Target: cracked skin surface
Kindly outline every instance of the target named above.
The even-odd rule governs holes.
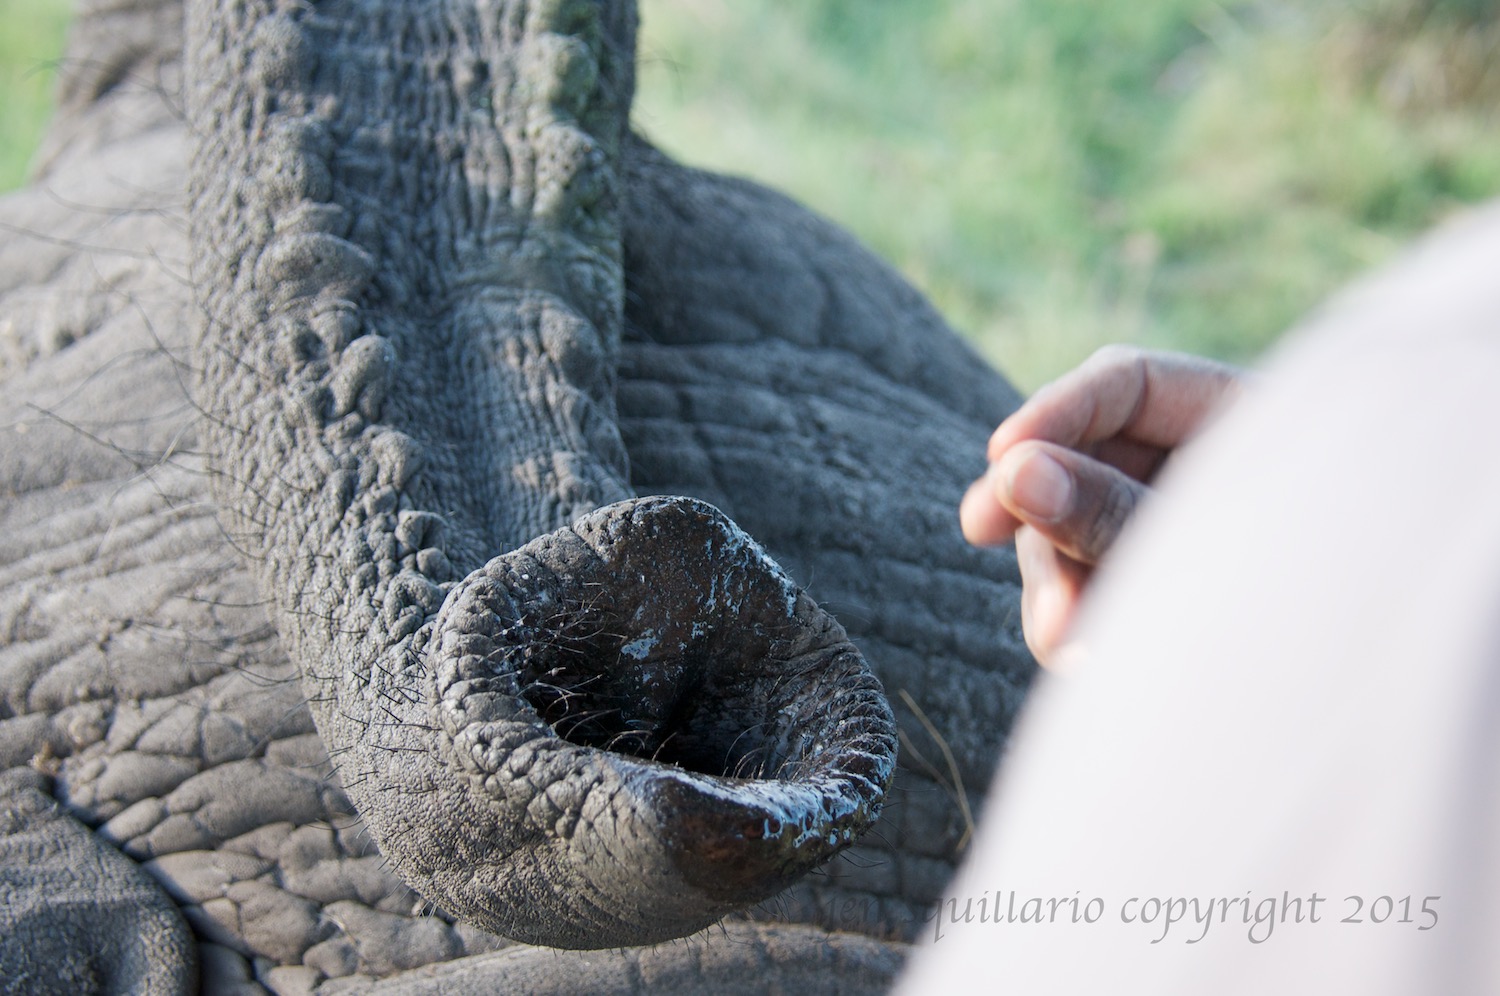
[[[485,986],[564,986],[581,973],[621,992],[677,984],[881,989],[899,964],[901,943],[950,876],[966,832],[953,775],[975,808],[1032,668],[1020,641],[1015,566],[1008,554],[967,549],[951,512],[988,430],[1017,401],[1009,386],[974,359],[912,290],[836,229],[771,191],[675,166],[629,135],[620,139],[616,177],[621,311],[613,320],[584,293],[579,313],[595,327],[618,326],[600,349],[563,353],[614,415],[583,435],[620,444],[605,457],[623,479],[578,504],[629,494],[691,495],[721,508],[839,621],[889,693],[907,692],[953,753],[953,771],[912,711],[894,706],[906,745],[875,829],[834,859],[726,928],[684,943],[569,956],[513,943],[438,909],[404,883],[378,849],[347,791],[370,774],[320,738],[290,646],[298,641],[250,565],[264,560],[240,528],[220,526],[210,471],[212,430],[190,389],[202,366],[193,344],[201,319],[188,272],[201,263],[187,237],[189,133],[181,118],[180,10],[167,3],[89,4],[72,41],[75,59],[36,185],[0,203],[0,488],[0,768],[33,767],[50,776],[6,779],[7,856],[21,852],[37,819],[69,821],[71,846],[100,856],[76,887],[83,896],[156,896],[86,927],[134,952],[140,991],[175,991],[196,974],[204,992],[340,991],[380,981],[392,991],[484,991]],[[448,544],[429,543],[432,522],[415,515],[395,527],[390,555],[434,575],[532,540],[539,512],[501,530],[507,545],[491,548],[450,527]],[[39,945],[19,972],[88,971],[73,945]],[[328,389],[347,411],[372,402],[335,377]],[[0,889],[29,889],[8,859]]]

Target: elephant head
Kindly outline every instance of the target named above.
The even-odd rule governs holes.
[[[0,456],[9,539],[0,546],[0,765],[41,766],[80,846],[126,854],[120,881],[74,886],[136,909],[143,868],[196,931],[207,978],[379,979],[506,945],[490,931],[550,945],[612,946],[678,936],[770,895],[743,915],[821,927],[733,926],[723,964],[678,944],[576,961],[504,951],[500,978],[652,957],[725,981],[751,962],[805,969],[852,950],[878,986],[898,961],[905,940],[948,880],[1033,667],[1021,644],[1014,556],[964,545],[953,510],[989,430],[1017,398],[898,276],[828,222],[763,187],[678,166],[629,130],[633,7],[602,2],[194,2],[185,46],[173,0],[92,0],[83,7],[39,188],[0,203],[0,429]],[[28,813],[53,814],[24,778]],[[106,916],[123,945],[140,931]],[[122,548],[119,536],[167,537]]]

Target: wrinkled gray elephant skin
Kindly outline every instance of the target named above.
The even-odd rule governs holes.
[[[7,991],[283,992],[556,990],[880,991],[954,867],[1033,667],[1020,640],[1014,557],[964,546],[952,510],[986,433],[1017,401],[901,280],[836,229],[773,192],[677,166],[630,133],[634,8],[610,2],[197,2],[183,11],[160,0],[98,0],[81,10],[64,70],[63,99],[32,188],[0,201],[0,523],[0,769],[0,886],[7,898],[0,962]]]

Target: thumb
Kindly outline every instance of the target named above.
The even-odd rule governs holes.
[[[1058,550],[1079,563],[1096,565],[1112,545],[1142,498],[1149,492],[1145,485],[1110,466],[1068,448],[1039,441],[1025,441],[1010,448],[990,472],[997,478],[995,490],[1000,502],[1011,513],[1051,541]]]

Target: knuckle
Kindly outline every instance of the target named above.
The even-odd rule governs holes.
[[[1089,363],[1107,367],[1128,367],[1142,361],[1146,355],[1145,351],[1137,346],[1121,343],[1110,343],[1100,347],[1089,357]]]
[[[1113,544],[1134,512],[1139,499],[1139,490],[1122,480],[1116,479],[1103,489],[1101,500],[1091,512],[1080,533],[1078,553],[1089,563],[1097,563]]]

